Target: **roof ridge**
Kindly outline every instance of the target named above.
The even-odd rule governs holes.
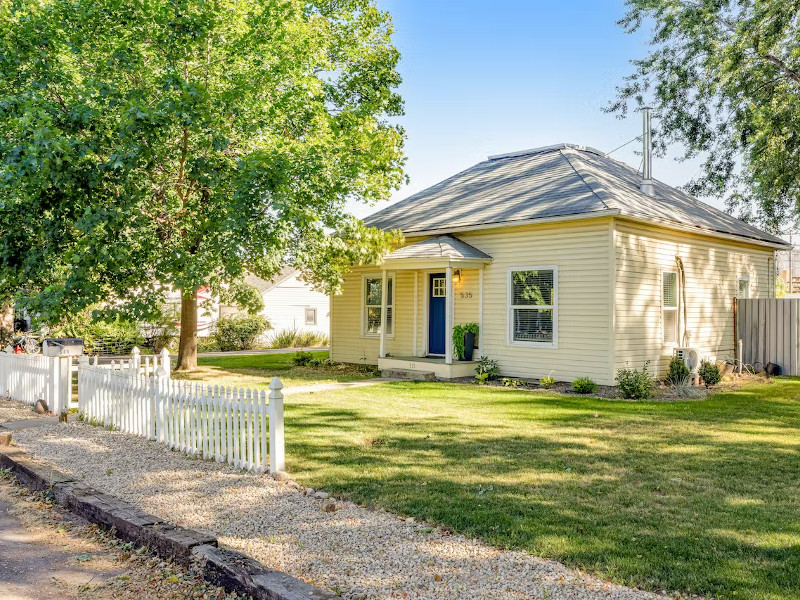
[[[562,150],[561,153],[568,163],[578,176],[603,205],[607,209],[612,208],[586,179],[585,175],[575,167],[567,153]],[[585,166],[578,156],[575,156],[576,160],[585,168]],[[594,177],[590,174],[588,175],[594,179]],[[568,148],[564,149],[568,151]]]
[[[592,147],[576,144],[564,142],[560,143],[524,150],[489,156],[487,160],[491,161],[528,156],[567,149],[572,149],[589,152],[603,156],[604,153]]]

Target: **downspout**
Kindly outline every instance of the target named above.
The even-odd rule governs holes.
[[[687,306],[686,291],[684,266],[682,260],[678,255],[675,259],[678,271],[678,279],[679,293],[682,298],[683,310],[682,319],[679,312],[679,320],[683,330],[683,333],[681,337],[681,347],[689,347],[690,341],[690,335],[688,329]]]

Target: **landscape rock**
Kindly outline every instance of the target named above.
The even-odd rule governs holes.
[[[47,404],[44,400],[40,399],[35,402],[34,411],[38,414],[49,414],[50,410]]]
[[[314,494],[315,498],[319,499],[324,500],[329,498],[329,494],[326,492],[319,491]]]
[[[337,507],[336,506],[335,502],[331,500],[327,500],[323,503],[321,508],[323,512],[335,512]]]
[[[0,446],[10,446],[11,444],[12,437],[12,433],[10,432],[0,432]]]

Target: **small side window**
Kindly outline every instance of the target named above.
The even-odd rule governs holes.
[[[662,277],[663,339],[664,344],[677,344],[679,339],[678,330],[678,277],[676,272],[663,272]]]
[[[317,325],[317,308],[305,308],[305,325]]]
[[[738,289],[737,298],[742,299],[750,299],[750,283],[749,278],[745,277],[740,277],[738,281]]]

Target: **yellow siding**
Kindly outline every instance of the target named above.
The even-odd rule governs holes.
[[[751,297],[772,297],[775,279],[769,275],[774,266],[774,254],[771,249],[743,244],[716,238],[686,234],[655,227],[617,220],[615,226],[616,268],[615,327],[615,369],[630,366],[640,367],[645,360],[651,360],[652,372],[663,377],[673,348],[662,345],[663,327],[661,289],[662,271],[676,271],[676,255],[682,259],[686,276],[687,327],[691,334],[691,346],[710,356],[722,360],[734,357],[732,300],[737,295],[739,277],[749,276]]]
[[[609,275],[612,252],[612,235],[609,218],[567,223],[507,228],[460,234],[458,237],[492,256],[494,260],[484,270],[482,348],[485,355],[498,360],[503,375],[536,378],[546,375],[551,371],[561,381],[587,375],[602,384],[613,384],[610,344],[611,320],[611,287]],[[558,266],[558,348],[512,346],[508,340],[507,282],[510,267]],[[362,337],[361,277],[363,273],[376,272],[376,267],[358,268],[346,277],[342,295],[333,298],[332,341],[332,357],[336,361],[377,363],[378,339]],[[413,350],[413,303],[414,271],[396,271],[396,337],[387,339],[387,351],[395,356],[409,356]],[[480,322],[480,300],[479,273],[474,269],[464,269],[461,284],[455,284],[455,323]],[[418,275],[418,353],[424,355],[426,286],[428,273],[420,271]]]
[[[494,261],[484,269],[483,354],[499,361],[502,374],[510,376],[540,378],[552,371],[556,379],[570,381],[581,376],[587,376],[602,384],[613,384],[610,355],[611,319],[611,285],[608,274],[611,255],[611,230],[607,218],[532,226],[496,229],[459,234],[459,238],[492,256]],[[558,266],[558,348],[540,348],[509,345],[508,337],[508,270],[513,267],[550,266]]]

